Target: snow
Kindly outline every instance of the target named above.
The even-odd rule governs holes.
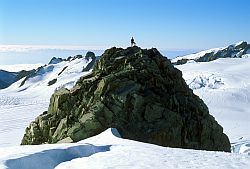
[[[44,64],[39,63],[37,64],[23,64],[7,65],[0,65],[0,69],[11,72],[17,72],[23,70],[28,70],[26,71],[30,70],[35,69],[43,65]]]
[[[245,42],[243,41],[241,41],[237,43],[229,46],[227,47],[215,48],[206,50],[196,53],[183,56],[180,56],[175,58],[171,60],[172,63],[176,63],[178,60],[185,59],[193,60],[198,59],[204,56],[205,54],[212,53],[216,54],[219,51],[221,51],[227,48],[232,49],[242,44],[243,43]],[[237,56],[241,56],[241,52],[237,53],[237,52],[233,53],[232,53],[231,57]],[[222,57],[223,56],[227,53],[222,53]],[[245,56],[243,55],[242,57],[247,57],[247,55]],[[247,53],[249,53],[248,50]]]
[[[225,132],[229,137],[230,141],[232,145],[232,151],[239,153],[244,153],[250,155],[250,134],[249,130],[250,126],[250,111],[249,107],[250,103],[250,73],[249,75],[250,58],[226,58],[220,59],[210,62],[194,63],[188,63],[183,65],[175,66],[182,71],[183,77],[186,81],[190,88],[194,89],[194,93],[201,97],[202,99],[207,105],[210,111],[210,112],[223,127]]]
[[[209,108],[210,112],[223,127],[225,132],[229,137],[232,147],[232,153],[202,151],[172,148],[168,148],[150,144],[142,143],[130,140],[122,139],[116,129],[109,129],[98,135],[76,143],[70,144],[62,144],[30,146],[17,146],[20,144],[25,128],[38,115],[47,110],[51,94],[57,89],[63,87],[72,87],[78,78],[91,72],[81,72],[82,68],[88,64],[91,60],[78,59],[67,62],[65,61],[55,64],[48,65],[39,71],[37,75],[27,80],[23,86],[19,87],[24,78],[15,83],[6,89],[0,90],[0,148],[0,169],[8,168],[13,169],[19,168],[24,169],[34,168],[39,169],[47,169],[54,168],[59,169],[74,168],[135,168],[139,169],[152,168],[216,168],[235,168],[246,169],[250,168],[250,111],[249,107],[250,103],[250,73],[249,75],[250,58],[225,58],[209,62],[204,62],[200,63],[192,62],[183,65],[175,66],[182,71],[184,78],[189,86],[193,89],[195,94],[202,98]],[[48,87],[48,82],[56,78],[58,81],[54,84]]]
[[[64,61],[57,64],[51,64],[39,69],[36,76],[30,78],[25,82],[23,86],[19,87],[22,82],[24,78],[20,80],[13,84],[9,87],[0,91],[0,147],[4,147],[8,146],[19,145],[23,136],[25,129],[38,115],[47,110],[49,103],[50,96],[53,94],[56,89],[64,87],[71,88],[80,77],[91,72],[82,72],[83,68],[92,60],[80,59],[76,59],[71,61]],[[54,79],[57,79],[56,83],[48,87],[48,82]],[[63,68],[65,70],[62,72]]]
[[[234,45],[235,47],[240,45],[246,41],[241,41],[239,42]]]
[[[196,59],[197,59],[203,56],[208,53],[213,53],[211,52],[215,53],[219,51],[220,50],[225,49],[223,48],[212,48],[214,49],[205,50],[197,53],[184,56],[180,56],[175,58],[170,61],[173,63],[179,61],[177,60],[186,59],[191,59],[189,60],[194,59],[192,60]]]
[[[226,168],[237,169],[235,168],[246,169],[250,167],[250,156],[242,155],[233,153],[215,152],[170,148],[163,147],[120,138],[116,129],[111,128],[98,135],[85,140],[83,140],[77,143],[29,146],[20,146],[16,147],[0,148],[0,169],[17,169],[15,168],[24,169],[53,169],[51,168],[60,169],[77,169],[82,168],[95,169],[99,168],[106,169],[114,168],[125,169],[129,168],[143,169],[152,168],[163,169],[167,168],[171,169],[180,168],[203,168],[208,169],[213,168],[217,169]]]
[[[249,50],[248,52],[249,54],[246,54],[241,57],[243,58],[250,58],[250,52]]]

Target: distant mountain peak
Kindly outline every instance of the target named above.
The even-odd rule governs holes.
[[[96,58],[94,53],[92,52],[87,52],[85,56],[81,55],[76,55],[72,57],[70,55],[69,57],[65,59],[58,57],[53,57],[49,62],[49,63],[31,70],[24,70],[16,72],[11,72],[3,70],[0,69],[0,90],[3,89],[7,88],[12,85],[12,84],[21,80],[18,86],[18,88],[20,88],[25,85],[25,83],[33,79],[33,81],[40,81],[36,79],[38,79],[43,80],[41,79],[46,80],[47,75],[52,74],[50,75],[54,77],[47,77],[49,78],[47,83],[49,87],[50,86],[58,82],[56,78],[61,78],[62,74],[66,72],[66,74],[69,73],[68,74],[72,73],[72,70],[75,70],[74,74],[78,73],[81,74],[81,72],[86,72],[92,69],[94,65],[95,61]],[[78,65],[82,65],[81,67],[77,67]],[[70,69],[69,72],[65,69]]]
[[[64,62],[66,63],[61,65],[66,65],[62,67],[60,73],[57,73],[57,76],[56,76],[48,82],[48,86],[50,86],[56,83],[57,81],[57,77],[58,79],[60,75],[61,77],[61,74],[65,72],[65,71],[68,67],[67,65],[70,64],[70,62],[75,62],[75,60],[77,64],[78,60],[77,62],[78,59],[80,63],[82,59],[83,60],[86,60],[84,61],[89,63],[82,67],[82,72],[84,72],[88,71],[93,67],[95,60],[95,54],[92,52],[88,52],[84,58],[83,55],[76,55],[73,57],[70,56],[66,59],[59,58],[53,57],[50,61],[48,65],[45,65],[40,67],[35,70],[34,70],[24,78],[19,87],[23,86],[28,80],[39,76],[44,76],[49,73],[54,71],[54,69],[55,67],[60,68],[61,66],[57,65],[60,63]],[[91,62],[90,60],[91,58]]]
[[[60,58],[53,57],[48,64],[56,64],[62,62],[63,60],[64,59]]]

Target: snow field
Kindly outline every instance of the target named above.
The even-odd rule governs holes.
[[[198,63],[194,62],[181,65],[175,66],[182,71],[183,77],[186,81],[190,88],[194,89],[194,93],[201,97],[208,107],[210,112],[215,118],[223,127],[224,131],[229,137],[232,147],[233,152],[249,154],[250,148],[250,130],[249,132],[250,124],[250,111],[249,107],[250,103],[250,76],[249,72],[250,58],[227,58],[223,59],[219,59],[211,62]],[[244,151],[242,150],[244,146]]]
[[[194,93],[201,97],[207,105],[211,113],[215,118],[223,127],[225,132],[229,137],[232,147],[232,153],[202,151],[172,148],[168,148],[119,138],[119,133],[114,129],[109,129],[97,136],[72,144],[62,144],[31,146],[18,146],[10,147],[8,146],[19,145],[25,129],[33,119],[47,109],[50,96],[55,89],[67,86],[72,87],[78,78],[91,72],[81,72],[82,68],[88,63],[86,60],[78,60],[70,62],[61,62],[57,64],[50,65],[42,70],[41,74],[28,80],[23,86],[19,88],[22,79],[6,89],[0,91],[0,147],[5,147],[0,149],[0,169],[25,169],[33,168],[40,169],[45,169],[55,168],[60,169],[73,168],[88,168],[92,169],[129,168],[143,169],[150,168],[181,168],[207,168],[250,169],[250,112],[249,108],[250,102],[250,76],[249,72],[250,58],[227,58],[205,63],[190,62],[176,67],[183,72],[183,76],[190,88],[194,89]],[[57,82],[49,87],[47,83],[55,78],[57,78]],[[58,74],[67,66],[68,66],[59,77]]]
[[[20,87],[20,85],[25,78],[21,79],[7,88],[0,91],[0,147],[3,147],[16,145],[20,145],[26,127],[40,114],[48,109],[49,103],[50,98],[56,89],[64,87],[71,88],[80,77],[91,72],[82,72],[83,68],[92,61],[81,58],[70,61],[65,61],[55,64],[50,64],[44,67],[38,71],[36,75],[30,78]],[[48,82],[54,79],[57,79],[56,83],[48,87]],[[60,71],[62,73],[59,75]]]
[[[17,169],[15,168],[26,169],[51,169],[55,167],[57,169],[77,169],[81,168],[96,169],[102,169],[119,168],[123,169],[127,168],[144,169],[155,168],[163,169],[167,168],[171,169],[180,168],[178,169],[191,168],[203,168],[208,169],[212,168],[219,169],[223,168],[232,169],[238,168],[241,169],[246,169],[250,167],[250,156],[243,155],[232,153],[217,152],[170,148],[123,139],[118,137],[117,130],[112,128],[113,129],[109,129],[98,135],[85,140],[83,140],[77,143],[69,144],[37,145],[38,146],[20,146],[16,147],[0,148],[0,169]]]

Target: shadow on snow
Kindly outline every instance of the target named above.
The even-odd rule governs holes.
[[[19,158],[14,159],[10,159],[5,162],[5,166],[6,165],[8,169],[15,169],[19,168],[32,169],[52,169],[56,167],[58,165],[63,162],[69,161],[76,158],[87,157],[92,155],[96,153],[110,151],[110,149],[111,145],[101,146],[95,146],[91,144],[87,144],[85,145],[81,145],[77,146],[69,147],[65,149],[54,149],[46,150],[32,154]]]

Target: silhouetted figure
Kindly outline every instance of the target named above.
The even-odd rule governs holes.
[[[136,44],[133,37],[131,39],[131,45],[132,47],[136,45]]]

